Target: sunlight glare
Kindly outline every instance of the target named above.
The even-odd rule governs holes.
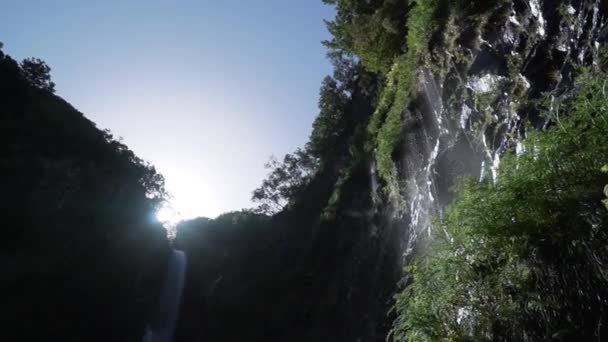
[[[179,212],[174,209],[171,204],[167,202],[160,207],[156,212],[156,216],[159,222],[163,223],[164,225],[168,225],[172,226],[177,224],[181,220]]]
[[[202,217],[215,218],[220,212],[216,205],[211,192],[205,185],[203,181],[196,176],[184,171],[172,169],[162,171],[166,178],[166,188],[171,197],[157,210],[156,215],[157,219],[172,231],[180,221]]]

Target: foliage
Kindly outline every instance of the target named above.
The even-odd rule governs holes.
[[[311,153],[318,158],[323,158],[328,156],[336,146],[337,141],[341,136],[345,127],[343,126],[346,103],[349,101],[347,96],[334,78],[327,76],[323,81],[320,92],[319,105],[320,112],[313,122],[313,129],[310,138],[310,145]]]
[[[309,143],[280,161],[273,160],[267,165],[271,172],[252,196],[259,206],[243,217],[252,218],[233,223],[223,219],[180,224],[175,244],[189,255],[190,284],[194,288],[186,289],[187,323],[193,331],[202,333],[210,340],[241,340],[245,329],[250,339],[303,341],[316,340],[351,340],[355,335],[368,334],[369,329],[363,325],[353,330],[350,326],[353,320],[370,322],[369,316],[384,317],[386,300],[392,293],[373,294],[382,304],[369,310],[362,305],[353,309],[318,304],[346,300],[348,281],[333,278],[338,263],[351,263],[355,256],[353,248],[337,253],[336,248],[343,250],[357,238],[349,230],[357,230],[357,234],[365,234],[363,224],[355,225],[357,218],[368,218],[369,192],[369,153],[364,147],[368,138],[366,128],[375,94],[376,76],[365,71],[356,57],[341,54],[331,56],[335,71],[323,81],[320,92],[318,117],[314,121]],[[222,282],[222,291],[214,296],[206,296],[217,280]],[[358,262],[349,274],[364,273],[368,269]],[[387,254],[366,244],[358,249]],[[258,221],[251,214],[273,214]],[[226,328],[235,324],[242,326],[241,332]],[[345,320],[346,309],[356,318]],[[310,321],[316,328],[300,324],[304,320]],[[371,294],[374,290],[371,286],[360,291]],[[367,296],[363,294],[356,302],[365,303]],[[327,286],[331,280],[335,285]],[[269,327],[289,327],[276,329]]]
[[[356,55],[367,69],[373,72],[387,72],[395,57],[402,53],[406,28],[405,21],[409,7],[409,3],[405,1],[373,1],[351,0],[322,0],[327,4],[336,6],[336,17],[331,21],[326,21],[326,25],[333,38],[323,43],[330,49],[330,55],[345,53]]]
[[[51,69],[44,61],[38,58],[26,58],[21,63],[21,68],[24,76],[34,87],[54,93],[55,89],[55,83],[51,81],[50,73]]]
[[[351,171],[349,167],[338,179],[334,186],[334,190],[323,213],[323,218],[327,220],[335,219],[337,208],[336,208],[341,199],[343,201],[342,191],[345,185],[349,180],[351,176]]]
[[[285,154],[282,163],[273,158],[264,166],[271,171],[260,187],[253,191],[252,200],[260,205],[254,210],[259,213],[270,214],[275,214],[284,209],[295,196],[309,182],[317,167],[317,160],[306,150],[298,149],[292,154]]]
[[[379,103],[370,121],[369,128],[370,135],[375,138],[377,165],[380,176],[389,184],[394,185],[388,189],[394,189],[396,172],[392,154],[400,138],[402,120],[403,113],[407,108],[411,100],[416,94],[416,80],[418,65],[427,51],[427,46],[433,26],[432,17],[436,6],[435,1],[418,1],[410,11],[407,22],[408,31],[407,36],[407,49],[405,54],[399,57],[388,74],[386,85],[380,97]]]
[[[605,93],[608,77],[596,77],[579,86],[578,94],[561,111],[569,116],[557,118],[557,125],[544,132],[531,132],[524,143],[526,152],[518,156],[510,153],[503,158],[496,183],[465,179],[456,189],[458,196],[436,225],[435,236],[426,253],[406,270],[409,275],[409,286],[397,296],[395,308],[398,315],[392,331],[392,339],[396,341],[509,340],[529,341],[580,338],[584,340],[600,339],[600,328],[608,317],[605,310],[608,293],[608,278],[604,266],[608,259],[606,248],[608,214],[600,205],[602,195],[600,189],[607,177],[600,170],[608,158],[608,104]]]
[[[357,62],[344,56],[333,58],[334,70],[334,77],[328,76],[322,82],[318,106],[320,111],[313,123],[312,131],[309,140],[305,147],[285,156],[281,163],[273,158],[265,165],[271,171],[260,187],[254,190],[252,200],[259,204],[255,212],[269,214],[275,214],[298,202],[298,196],[308,185],[317,174],[319,170],[326,168],[336,168],[338,163],[337,159],[345,159],[344,153],[350,145],[349,139],[355,130],[351,127],[354,120],[353,95],[355,92],[366,93],[367,97],[369,89],[363,89],[362,81],[364,74]]]

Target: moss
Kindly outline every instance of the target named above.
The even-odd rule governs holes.
[[[480,93],[482,92],[476,92],[473,97],[475,108],[478,112],[485,113],[492,110],[491,104],[495,101],[497,97],[496,93],[496,89],[486,92]]]
[[[334,219],[341,201],[344,197],[343,195],[345,188],[352,177],[354,170],[362,165],[366,165],[369,161],[365,145],[368,138],[364,127],[358,125],[350,141],[349,153],[351,157],[349,166],[344,169],[333,187],[333,191],[325,207],[321,216],[325,220],[330,220]]]
[[[447,8],[450,12],[442,23],[441,31],[433,35],[438,41],[432,42],[432,45],[437,46],[431,51],[432,61],[430,64],[430,69],[432,73],[440,77],[444,77],[451,67],[452,58],[458,63],[464,63],[472,58],[467,54],[467,50],[456,48],[461,29],[457,23],[457,16],[453,8]]]
[[[507,67],[509,78],[511,81],[510,93],[518,98],[522,97],[528,88],[525,83],[522,75],[521,74],[521,69],[523,64],[523,60],[519,54],[507,56]]]
[[[343,189],[345,185],[349,180],[351,175],[351,171],[349,167],[339,178],[334,187],[334,189],[322,214],[321,219],[328,221],[335,219],[336,214],[338,206],[342,196],[341,196]]]
[[[378,106],[371,119],[368,129],[371,137],[375,140],[376,156],[379,175],[388,185],[387,189],[392,198],[398,193],[396,179],[397,170],[393,160],[393,153],[400,139],[403,118],[402,116],[416,92],[415,82],[419,65],[428,50],[428,42],[434,26],[433,19],[436,3],[430,0],[417,2],[415,6],[410,12],[408,19],[407,52],[396,60],[387,76],[387,85],[382,92]]]

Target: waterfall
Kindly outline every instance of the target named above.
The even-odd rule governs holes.
[[[440,211],[437,201],[436,176],[436,161],[441,151],[451,142],[450,131],[450,125],[446,116],[442,101],[441,87],[437,84],[430,72],[423,69],[418,74],[418,79],[428,110],[428,115],[433,119],[426,123],[421,112],[413,113],[413,120],[419,123],[420,131],[410,134],[405,140],[403,163],[405,169],[403,173],[407,178],[410,228],[408,232],[408,237],[402,258],[407,258],[413,251],[419,235],[425,231],[427,235],[431,235],[431,218]]]
[[[187,265],[187,257],[183,251],[173,250],[169,258],[168,263],[167,275],[161,291],[157,309],[151,321],[146,328],[143,338],[143,342],[172,342],[175,330],[184,284]]]
[[[464,175],[469,175],[481,180],[487,179],[496,182],[502,157],[508,150],[520,155],[524,148],[521,140],[528,130],[535,128],[547,129],[559,115],[560,100],[568,95],[563,92],[572,86],[574,70],[581,65],[592,64],[597,69],[600,43],[608,40],[608,20],[600,12],[600,0],[565,3],[557,14],[550,11],[544,0],[525,0],[526,8],[512,4],[504,22],[480,33],[477,37],[478,46],[448,46],[444,59],[436,58],[434,68],[420,67],[417,73],[417,106],[403,109],[405,117],[399,166],[399,183],[402,187],[406,225],[402,249],[404,261],[421,245],[419,239],[431,234],[433,218],[441,217],[443,208],[451,202],[450,187]],[[547,93],[549,98],[545,117],[536,118],[527,101],[528,97],[538,100],[539,93]],[[544,54],[556,56],[555,70],[539,70],[534,66]],[[458,58],[459,67],[454,62],[454,49],[465,50]],[[521,32],[530,32],[529,42],[522,43]]]

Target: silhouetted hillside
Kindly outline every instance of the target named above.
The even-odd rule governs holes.
[[[155,302],[166,265],[165,259],[169,249],[165,231],[154,219],[154,208],[164,196],[163,178],[108,133],[100,130],[67,102],[53,94],[51,90],[33,82],[13,59],[0,53],[0,164],[2,197],[0,201],[0,209],[4,216],[5,227],[1,253],[4,319],[0,339],[8,341],[137,341],[142,334],[144,321]]]

